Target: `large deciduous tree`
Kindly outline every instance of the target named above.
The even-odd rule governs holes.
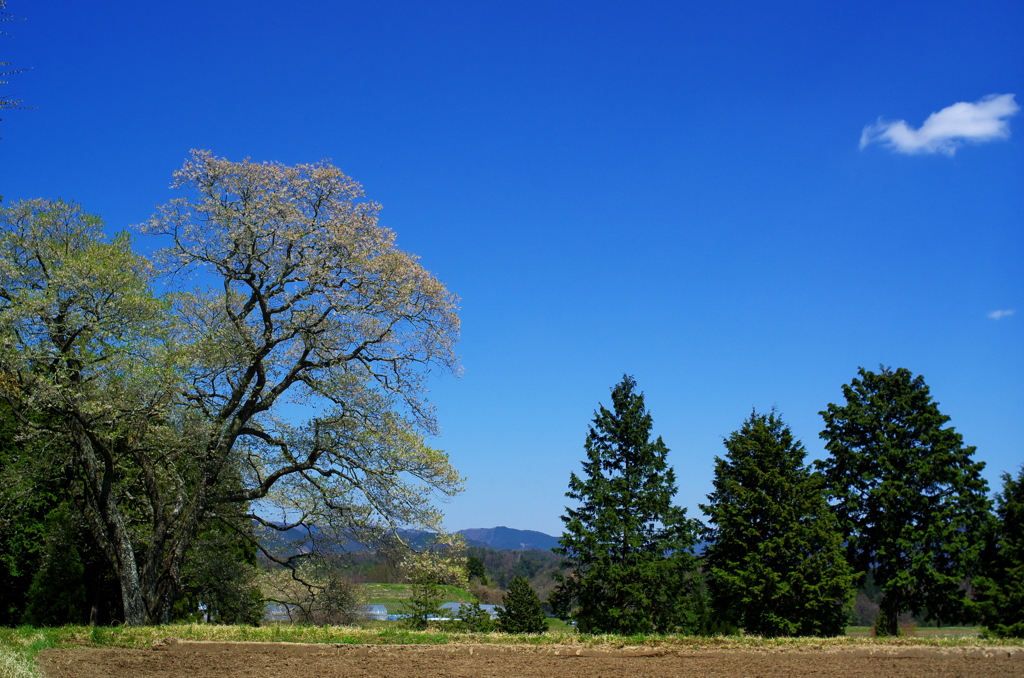
[[[685,517],[685,510],[671,504],[676,490],[674,471],[667,464],[668,449],[661,438],[650,440],[653,421],[632,377],[626,376],[612,391],[612,410],[600,406],[585,441],[587,459],[583,463],[584,478],[572,473],[566,496],[580,503],[577,508],[566,508],[564,532],[555,551],[564,557],[564,564],[569,570],[550,599],[558,611],[576,618],[580,631],[629,634],[694,630],[698,622],[690,598],[697,561],[691,551],[696,541],[697,523]]]
[[[437,430],[431,408],[424,398],[424,377],[431,367],[456,370],[457,317],[454,297],[410,255],[395,248],[394,234],[377,223],[378,205],[361,200],[361,187],[328,163],[293,166],[221,160],[197,151],[174,178],[174,186],[187,194],[162,207],[140,230],[167,239],[155,266],[133,252],[128,235],[104,236],[99,220],[64,202],[30,201],[3,209],[0,239],[0,372],[3,394],[22,421],[23,434],[58,440],[54,461],[64,466],[76,501],[119,579],[127,623],[166,622],[179,591],[182,563],[195,536],[214,521],[247,537],[253,520],[272,530],[315,524],[316,533],[368,540],[401,526],[433,528],[439,520],[431,498],[459,491],[461,480],[444,453],[426,446],[424,436]],[[163,294],[153,293],[155,279],[165,273]]]
[[[753,412],[740,429],[725,439],[726,458],[715,458],[714,492],[708,495],[709,504],[701,506],[712,526],[707,533],[710,544],[705,553],[706,573],[716,616],[743,627],[746,632],[766,636],[835,636],[845,633],[846,607],[853,590],[853,574],[846,560],[842,534],[825,497],[822,477],[804,465],[805,449],[775,412],[764,414]]]
[[[982,544],[981,536],[990,517],[987,484],[980,474],[985,464],[971,460],[975,448],[964,445],[961,435],[946,425],[951,418],[941,413],[922,377],[904,369],[883,368],[877,373],[860,368],[859,376],[843,387],[844,405],[829,404],[822,414],[826,426],[821,435],[831,456],[819,463],[845,535],[851,562],[859,572],[872,571],[874,583],[883,591],[877,628],[881,634],[898,634],[898,616],[905,611],[939,620],[955,620],[962,612],[965,596],[962,585],[975,571]]]

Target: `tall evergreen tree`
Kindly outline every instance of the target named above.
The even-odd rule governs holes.
[[[714,492],[708,495],[709,504],[700,506],[714,526],[706,532],[711,543],[704,556],[714,611],[719,619],[741,626],[749,633],[772,637],[797,635],[836,636],[845,632],[846,607],[852,592],[853,574],[845,558],[842,533],[823,493],[823,478],[804,465],[805,449],[777,414],[753,414],[725,442],[726,458],[715,458]]]
[[[861,368],[858,377],[842,387],[846,402],[842,405],[831,404],[821,413],[826,425],[821,435],[831,456],[819,463],[845,535],[852,564],[862,573],[870,569],[883,594],[876,630],[881,634],[898,634],[898,616],[906,611],[941,621],[954,621],[962,614],[966,598],[960,584],[972,574],[982,547],[980,536],[990,518],[987,484],[980,474],[985,464],[971,460],[976,448],[963,445],[962,436],[951,427],[943,427],[951,419],[939,411],[923,378],[903,369],[882,368],[878,374]]]
[[[563,556],[569,575],[559,577],[559,585],[549,599],[562,615],[572,615],[582,632],[605,632],[626,634],[696,630],[697,618],[689,595],[697,562],[692,552],[699,524],[685,517],[685,510],[671,504],[676,491],[675,474],[666,461],[668,449],[660,437],[651,442],[652,418],[645,408],[643,395],[635,392],[635,379],[626,376],[612,391],[613,410],[600,406],[586,439],[583,479],[572,473],[566,496],[579,502],[579,508],[566,508],[564,533],[555,552]]]
[[[996,499],[996,521],[990,546],[984,560],[984,576],[975,579],[976,601],[973,607],[979,612],[988,632],[999,637],[1024,638],[1024,465],[1015,480],[1008,474],[1003,474],[1004,488]]]

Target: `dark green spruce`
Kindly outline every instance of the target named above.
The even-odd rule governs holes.
[[[996,513],[997,519],[989,547],[984,559],[983,576],[974,579],[975,596],[974,609],[979,613],[988,633],[998,637],[1024,638],[1024,465],[1015,480],[1008,474],[1003,474],[1003,492],[996,497]]]
[[[505,633],[526,633],[530,634],[547,632],[548,627],[538,594],[530,585],[526,578],[517,576],[513,580],[508,590],[502,597],[502,605],[498,610],[498,629]]]
[[[850,560],[858,572],[872,571],[874,583],[883,591],[876,631],[884,635],[897,635],[899,614],[906,612],[943,623],[960,621],[966,600],[962,585],[975,573],[989,516],[988,486],[980,474],[985,464],[971,460],[976,448],[964,445],[961,435],[946,425],[951,418],[941,413],[922,377],[904,369],[883,368],[877,373],[860,368],[859,376],[843,387],[844,405],[829,404],[822,414],[826,425],[821,435],[831,456],[819,463],[847,541]]]
[[[743,628],[746,633],[769,637],[786,636],[836,636],[845,633],[846,609],[853,587],[853,576],[845,555],[842,533],[824,495],[822,477],[804,465],[805,449],[775,412],[766,415],[754,413],[725,441],[726,458],[715,458],[714,492],[708,495],[709,504],[700,506],[711,522],[705,568],[715,617]]]
[[[562,520],[566,524],[556,552],[563,556],[568,573],[559,577],[559,585],[549,599],[560,615],[575,619],[581,632],[630,634],[679,632],[690,633],[697,629],[698,620],[691,594],[695,583],[696,559],[692,552],[699,523],[685,517],[685,510],[671,504],[676,488],[674,471],[667,464],[668,449],[660,437],[651,441],[652,418],[645,408],[643,395],[636,392],[636,381],[627,375],[612,391],[612,410],[599,406],[586,439],[582,478],[572,473],[566,497],[578,502],[578,508],[567,508]]]

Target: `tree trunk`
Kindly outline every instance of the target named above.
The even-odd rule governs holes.
[[[123,601],[123,607],[125,619],[124,622],[129,626],[142,626],[146,624],[146,610],[138,583],[137,576],[134,580],[129,576],[120,575],[119,577]]]
[[[116,541],[112,546],[116,553],[115,571],[118,577],[122,595],[125,625],[134,626],[141,626],[146,624],[147,619],[146,608],[133,548],[117,507],[109,500],[105,509],[107,521],[113,528],[111,537]]]
[[[72,480],[72,493],[90,528],[93,538],[110,563],[119,581],[123,600],[124,623],[130,626],[140,626],[146,623],[146,610],[134,550],[120,511],[112,492],[113,477],[115,472],[112,457],[107,449],[101,449],[101,454],[97,454],[96,445],[77,418],[67,417],[68,428],[71,434],[77,465],[83,476],[80,481]]]
[[[875,635],[879,637],[890,636],[894,637],[900,635],[898,622],[899,618],[900,610],[891,608],[896,604],[893,602],[886,603],[889,597],[883,597],[879,609],[879,613],[875,625]]]

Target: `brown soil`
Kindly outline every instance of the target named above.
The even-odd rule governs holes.
[[[794,676],[917,676],[929,678],[1024,676],[1024,648],[970,648],[886,647],[827,650],[751,651],[705,651],[641,648],[603,650],[558,646],[445,645],[441,646],[394,645],[310,645],[279,643],[180,642],[169,638],[146,650],[98,648],[44,650],[39,656],[39,667],[48,678],[141,677],[202,675],[223,677],[274,676],[289,678],[458,678],[651,678],[689,676]]]

